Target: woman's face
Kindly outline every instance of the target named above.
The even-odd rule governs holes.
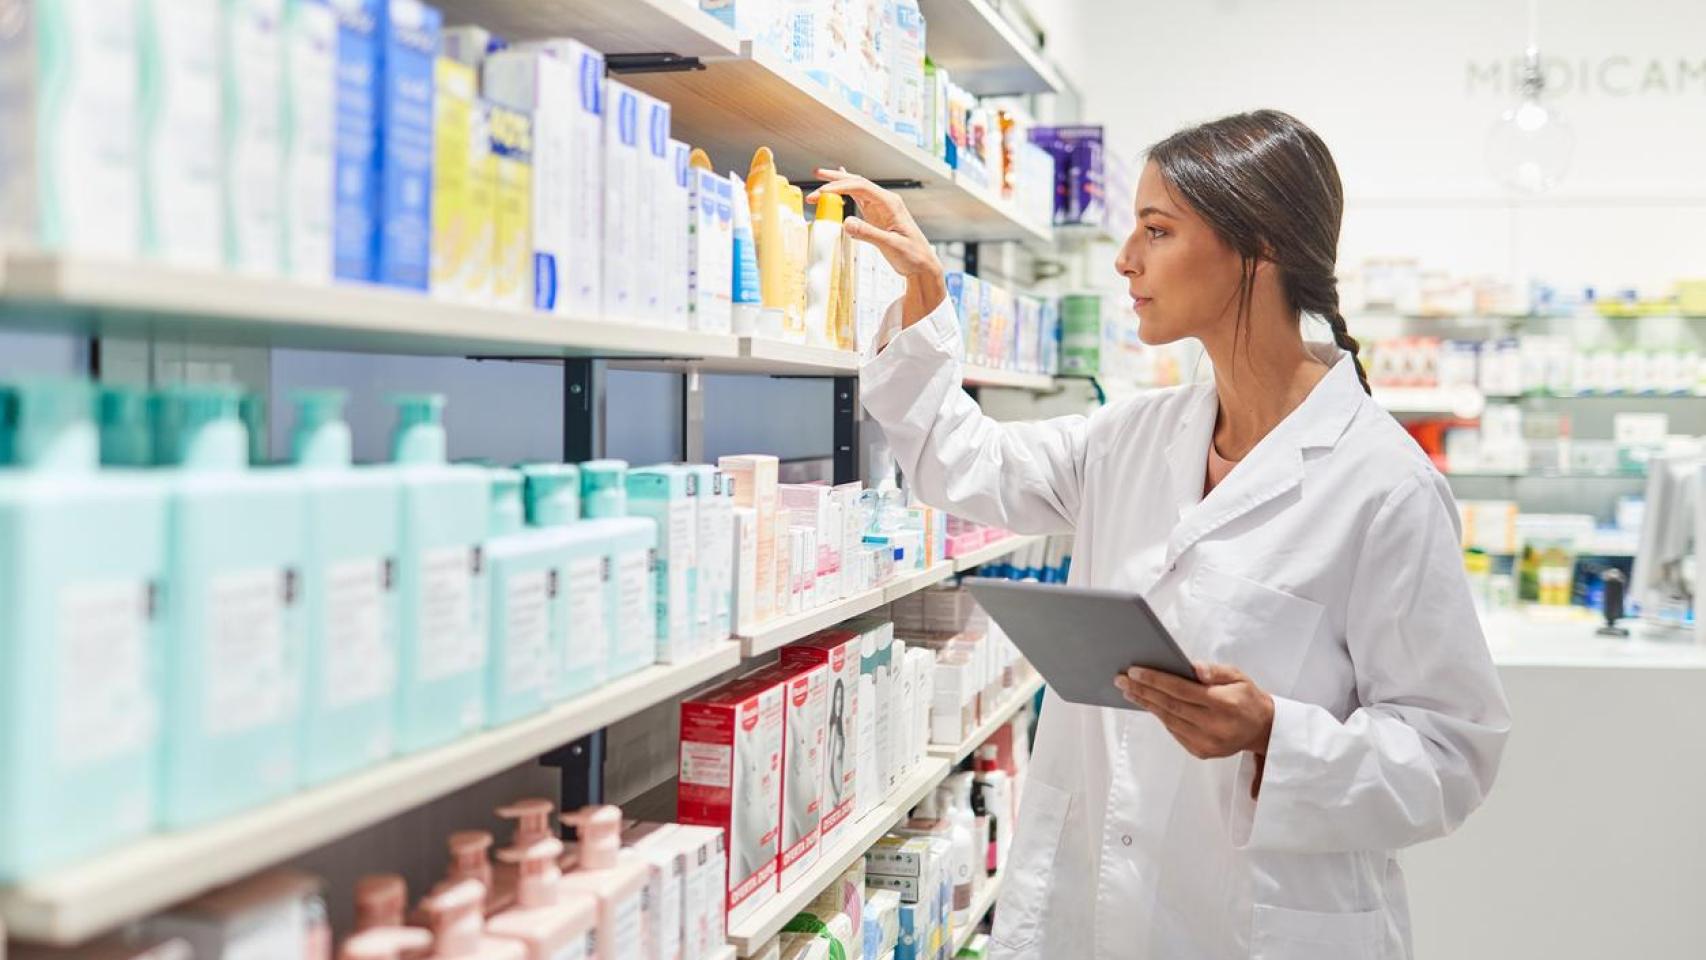
[[[1127,281],[1133,307],[1139,318],[1139,337],[1144,343],[1157,346],[1190,337],[1208,340],[1235,323],[1241,274],[1241,259],[1195,211],[1172,193],[1158,166],[1150,161],[1142,172],[1136,195],[1137,226],[1118,253],[1115,268]]]

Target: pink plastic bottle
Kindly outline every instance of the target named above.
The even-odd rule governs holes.
[[[644,892],[649,871],[645,864],[620,858],[621,810],[609,805],[584,807],[573,813],[561,815],[562,822],[577,829],[579,836],[578,867],[563,876],[561,883],[565,892],[591,896],[598,901],[598,960],[644,960]]]
[[[433,949],[427,960],[526,960],[526,949],[519,941],[487,935],[484,931],[483,904],[486,893],[477,881],[466,880],[442,886],[424,901],[423,906],[431,920]]]
[[[534,798],[521,800],[495,810],[497,817],[514,821],[509,850],[524,851],[543,839],[557,839],[551,820],[556,813],[556,805],[548,799]],[[518,876],[521,863],[519,857],[505,858],[500,851],[497,864],[492,873],[492,893],[488,900],[488,917],[493,916],[498,910],[511,908],[517,901]]]
[[[425,930],[413,927],[393,926],[381,926],[362,929],[346,940],[340,953],[340,960],[398,960],[406,954],[420,954],[432,945],[432,935]]]
[[[489,916],[508,904],[499,903],[489,851],[494,842],[491,834],[485,831],[457,831],[448,838],[448,847],[451,857],[445,879],[434,888],[434,892],[465,880],[474,880],[482,885],[484,900],[484,913]]]
[[[517,868],[516,905],[491,918],[487,925],[488,935],[513,939],[525,945],[529,960],[593,960],[597,955],[598,903],[593,898],[561,890],[561,873],[557,861],[563,850],[563,843],[549,833],[549,819],[554,807],[545,801],[544,821],[545,834],[524,847],[512,846],[499,851],[500,864],[513,864]],[[529,833],[524,826],[517,834]],[[530,806],[526,815],[532,817]]]

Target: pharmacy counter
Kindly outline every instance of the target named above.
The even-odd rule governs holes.
[[[1706,874],[1706,650],[1693,644],[1597,638],[1595,620],[1514,614],[1488,619],[1487,634],[1513,711],[1513,727],[1498,781],[1486,804],[1454,836],[1409,850],[1403,858],[1409,881],[1417,957],[1474,960],[1544,957],[1550,960],[1602,960],[1606,957],[1706,957],[1706,911],[1699,907]]]

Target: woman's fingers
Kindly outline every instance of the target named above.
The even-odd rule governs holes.
[[[1205,705],[1212,702],[1212,696],[1203,684],[1181,678],[1159,671],[1133,667],[1127,671],[1127,676],[1140,687],[1156,690],[1178,700]]]

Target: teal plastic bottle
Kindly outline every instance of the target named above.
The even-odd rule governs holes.
[[[486,468],[447,463],[447,436],[443,424],[444,399],[441,395],[397,396],[398,421],[393,440],[393,458],[401,489],[399,572],[400,633],[398,747],[404,753],[444,744],[482,728],[486,721],[487,620],[484,545],[490,529],[490,480]]]
[[[556,697],[564,619],[557,602],[561,588],[562,551],[558,543],[548,535],[524,524],[523,472],[511,469],[492,469],[492,529],[486,552],[489,573],[491,657],[487,675],[487,693],[491,725],[507,723],[543,710]]]
[[[612,645],[609,618],[613,563],[612,536],[623,524],[612,527],[608,521],[580,521],[580,472],[573,464],[540,464],[523,467],[528,521],[543,536],[550,537],[559,553],[559,589],[553,612],[563,626],[554,646],[559,656],[555,700],[569,699],[599,687],[608,676]]]
[[[658,536],[656,523],[648,518],[628,517],[627,486],[628,463],[620,459],[605,459],[580,463],[582,516],[590,520],[607,521],[597,530],[606,541],[609,554],[606,625],[610,639],[606,678],[613,681],[657,662],[657,623],[654,579],[658,563]]]
[[[307,501],[307,558],[303,570],[303,597],[307,627],[303,760],[304,781],[313,784],[357,771],[389,758],[395,750],[399,617],[396,585],[400,511],[396,472],[353,467],[351,431],[343,418],[343,391],[301,392],[295,396],[296,422],[292,440],[292,458]]]
[[[134,387],[116,385],[101,388],[98,400],[98,420],[100,431],[100,456],[102,464],[109,467],[144,468],[154,464],[153,427],[150,412],[150,399],[146,390]]]
[[[626,483],[628,462],[618,459],[601,459],[582,463],[579,467],[581,486],[580,501],[582,516],[587,519],[594,519],[627,516]]]
[[[98,433],[92,417],[92,388],[84,382],[39,382],[4,391],[14,415],[10,438],[13,465],[0,470],[0,881],[13,881],[49,867],[90,856],[146,833],[154,826],[158,776],[162,623],[158,603],[166,562],[166,491],[159,479],[132,472],[98,470]]]
[[[229,386],[174,387],[159,394],[158,408],[164,415],[157,454],[170,467],[168,602],[161,820],[169,828],[184,828],[239,811],[290,792],[300,784],[305,641],[301,578],[306,554],[307,506],[300,481],[289,471],[249,469],[248,434],[239,415],[239,392]]]

